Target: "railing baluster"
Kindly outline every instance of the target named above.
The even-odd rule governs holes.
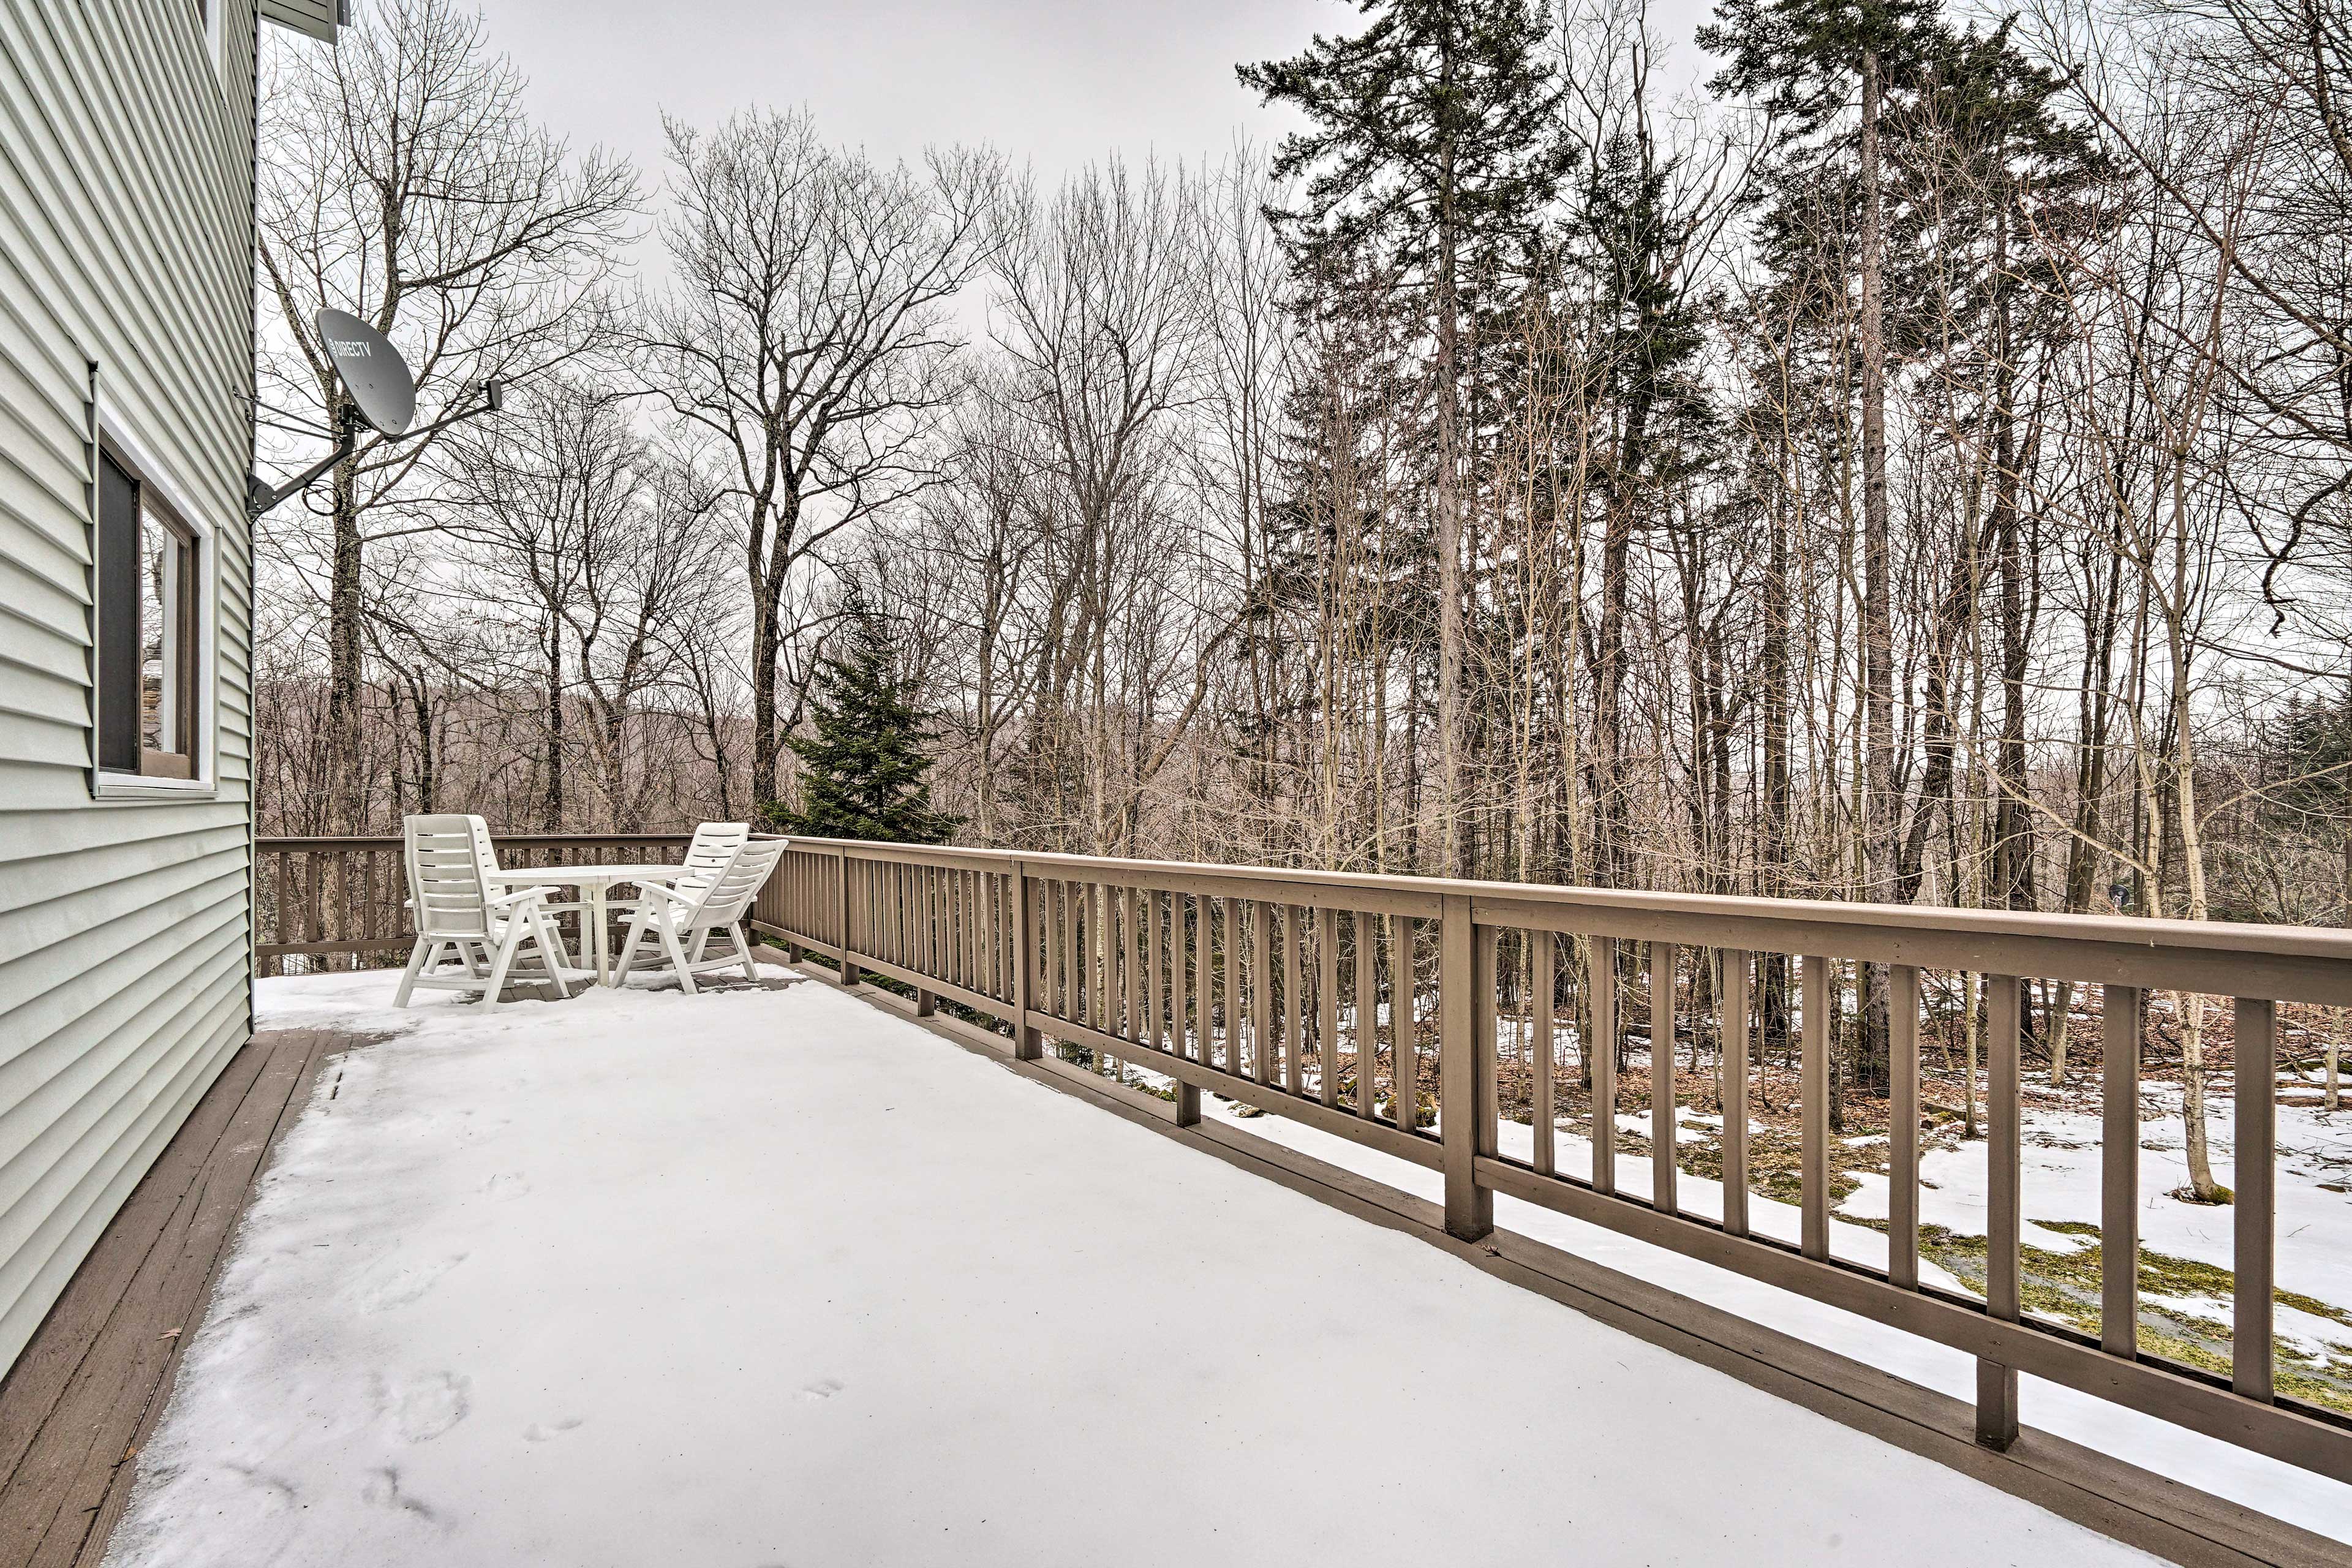
[[[2274,1398],[2275,1142],[2276,1007],[2269,1000],[2241,998],[2235,1003],[2233,1201],[2234,1262],[2231,1381],[2236,1393],[2267,1403]]]
[[[323,941],[323,888],[325,856],[313,854],[309,858],[306,896],[308,942],[314,944]],[[322,967],[318,962],[320,955],[311,953],[306,960],[305,970],[313,970]]]
[[[1720,1097],[1723,1114],[1722,1153],[1723,1226],[1727,1234],[1745,1237],[1748,1230],[1748,1110],[1751,1040],[1749,1019],[1751,954],[1742,950],[1722,950],[1719,955],[1723,978],[1720,992],[1723,1089]]]
[[[968,954],[972,926],[968,869],[950,867],[941,872],[944,916],[943,977],[953,984],[968,985],[970,979]]]
[[[379,913],[377,906],[376,875],[378,856],[373,849],[362,852],[361,861],[362,877],[362,940],[372,942],[379,937]],[[355,956],[354,968],[365,961],[363,956]]]
[[[1204,900],[1193,894],[1180,894],[1171,898],[1172,978],[1181,994],[1177,997],[1175,1026],[1179,1037],[1179,1054],[1186,1054],[1204,1067],[1212,1066],[1208,1027],[1209,1011],[1205,976],[1206,939],[1208,912]]]
[[[1272,1034],[1272,932],[1275,905],[1253,900],[1249,909],[1252,956],[1250,985],[1251,1020],[1251,1051],[1255,1080],[1263,1086],[1275,1082],[1275,1045]]]
[[[1125,969],[1126,1033],[1129,1037],[1150,1039],[1150,1034],[1146,1021],[1148,989],[1143,968],[1139,930],[1144,915],[1145,891],[1137,888],[1125,889],[1121,931]]]
[[[1591,938],[1588,982],[1591,1037],[1582,1043],[1591,1088],[1591,1183],[1597,1192],[1612,1193],[1616,1190],[1614,1159],[1615,1047],[1618,1037],[1617,1015],[1616,939],[1607,937]]]
[[[999,877],[992,871],[982,869],[971,873],[971,899],[975,924],[970,946],[971,986],[985,997],[1001,997],[998,983],[998,911]]]
[[[299,940],[296,932],[299,930],[293,912],[293,887],[290,854],[281,851],[276,858],[275,898],[273,909],[273,923],[278,943],[286,943]],[[280,956],[272,961],[272,974],[285,974],[285,959]]]
[[[1547,930],[1528,932],[1533,1091],[1532,1111],[1533,1166],[1538,1173],[1549,1175],[1556,1173],[1554,1055],[1556,982],[1556,934]]]
[[[1650,944],[1651,1127],[1653,1177],[1653,1206],[1664,1214],[1678,1212],[1676,1144],[1678,1127],[1675,1041],[1676,946],[1671,942],[1654,942]]]
[[[1417,1034],[1419,978],[1415,958],[1414,927],[1411,916],[1391,916],[1392,962],[1391,1027],[1394,1043],[1392,1049],[1401,1078],[1404,1111],[1399,1125],[1408,1132],[1418,1130],[1419,1110],[1418,1038]]]
[[[1143,1026],[1145,1039],[1156,1048],[1166,1048],[1166,1037],[1161,1026],[1163,1014],[1161,938],[1160,917],[1160,893],[1155,889],[1138,889],[1144,970],[1145,1000]]]
[[[1360,910],[1351,912],[1355,946],[1356,1018],[1354,1030],[1357,1113],[1367,1121],[1375,1119],[1378,1043],[1378,920],[1373,914]]]
[[[1055,989],[1055,1016],[1070,1023],[1082,1019],[1079,957],[1080,886],[1067,879],[1057,880],[1061,964]]]
[[[1120,887],[1108,890],[1112,918],[1106,967],[1117,969],[1109,993],[1110,1023],[1108,1032],[1124,1038],[1140,1032],[1134,1017],[1137,1010],[1137,985],[1132,927],[1133,910],[1129,889]]]
[[[1304,1088],[1304,1048],[1303,1009],[1300,1004],[1300,973],[1299,952],[1302,910],[1296,905],[1281,906],[1283,963],[1283,982],[1279,1003],[1281,1013],[1281,1034],[1284,1047],[1283,1088],[1291,1094],[1300,1094]]]
[[[1918,1258],[1919,1009],[1920,978],[1916,966],[1897,964],[1889,966],[1890,1138],[1888,1275],[1892,1284],[1915,1289],[1918,1281]]]
[[[1827,1211],[1827,1139],[1832,985],[1830,982],[1831,959],[1808,955],[1801,960],[1801,1248],[1805,1257],[1820,1259],[1828,1258]]]
[[[1990,975],[1985,978],[1987,1021],[1988,1184],[1986,1292],[1988,1315],[2009,1322],[2021,1318],[2021,1125],[2020,1047],[2021,1018],[2021,982],[2013,976]],[[2016,1368],[1979,1355],[1978,1359],[1977,1442],[2003,1452],[2014,1442],[2018,1430]]]
[[[836,933],[839,944],[837,974],[841,984],[845,987],[857,984],[858,971],[851,957],[852,944],[851,908],[851,863],[845,850],[836,855],[838,905],[836,911]]]
[[[1338,910],[1324,906],[1316,910],[1317,974],[1317,1040],[1319,1100],[1324,1106],[1336,1108],[1339,1102],[1338,1026],[1339,994]]]
[[[1241,1042],[1242,1032],[1240,1001],[1242,945],[1239,900],[1230,897],[1222,900],[1222,941],[1219,951],[1223,971],[1223,1014],[1224,1070],[1238,1077],[1244,1076]]]
[[[2137,1355],[2139,1133],[2138,1101],[2143,997],[2139,988],[2111,985],[2103,988],[2102,1297],[2101,1343],[2108,1352],[2128,1358]]]
[[[1101,891],[1100,884],[1087,881],[1076,888],[1076,914],[1077,920],[1076,983],[1077,993],[1074,1020],[1092,1027],[1100,1027],[1102,987],[1097,958],[1103,926],[1097,903]]]
[[[1063,930],[1065,885],[1058,879],[1039,875],[1031,877],[1030,896],[1036,928],[1034,939],[1036,944],[1032,978],[1034,1006],[1051,1018],[1066,1017],[1064,1002],[1063,957],[1066,942]]]

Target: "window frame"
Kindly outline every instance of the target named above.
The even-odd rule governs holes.
[[[164,466],[153,460],[121,424],[100,407],[91,460],[90,485],[91,672],[89,746],[90,791],[95,800],[163,801],[214,797],[217,793],[216,696],[219,560],[218,533]],[[102,766],[100,726],[105,683],[99,668],[108,611],[99,560],[103,545],[101,463],[110,459],[135,485],[142,531],[148,514],[185,542],[193,567],[178,584],[179,614],[184,617],[185,642],[177,673],[181,712],[177,715],[188,749],[185,753],[151,752],[142,742],[140,772]]]
[[[205,53],[216,76],[226,69],[226,58],[224,50],[225,28],[224,16],[229,0],[197,0],[199,7],[199,26],[205,47]]]

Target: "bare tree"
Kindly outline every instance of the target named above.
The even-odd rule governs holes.
[[[647,303],[635,335],[638,384],[719,453],[728,475],[717,499],[739,519],[750,608],[751,787],[755,805],[777,799],[778,708],[786,585],[803,561],[829,537],[917,494],[932,480],[930,437],[957,393],[954,300],[992,252],[987,213],[1001,174],[992,155],[954,149],[928,154],[921,170],[877,164],[861,153],[825,145],[806,112],[746,111],[706,133],[677,119],[667,121],[671,165],[670,208],[659,229],[673,277]]]
[[[262,291],[274,310],[261,358],[262,397],[287,400],[331,435],[347,419],[346,404],[312,320],[323,305],[348,310],[389,336],[415,368],[425,405],[461,404],[489,380],[523,381],[574,353],[602,324],[602,291],[636,195],[634,173],[598,152],[578,158],[524,114],[521,74],[488,47],[482,19],[449,0],[384,0],[331,51],[278,46],[264,93],[273,110],[259,159],[257,234]],[[334,471],[325,515],[287,508],[267,539],[282,562],[325,582],[330,801],[341,824],[356,830],[365,805],[358,787],[366,546],[389,531],[435,527],[435,514],[414,507],[385,520],[389,505],[416,500],[437,443],[431,434],[398,446],[369,434]]]

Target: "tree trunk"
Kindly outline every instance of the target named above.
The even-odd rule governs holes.
[[[1456,378],[1459,349],[1457,283],[1456,132],[1449,119],[1442,122],[1439,140],[1436,280],[1436,502],[1440,657],[1438,706],[1442,865],[1444,875],[1469,876],[1468,839],[1463,829],[1462,701],[1465,637],[1462,561],[1463,524],[1458,484],[1460,461]],[[1442,28],[1440,89],[1450,104],[1455,72],[1452,28]]]
[[[1858,332],[1861,375],[1863,442],[1864,728],[1866,731],[1864,825],[1864,898],[1891,900],[1895,882],[1895,747],[1894,721],[1891,557],[1885,424],[1886,353],[1884,329],[1884,236],[1881,189],[1880,121],[1884,91],[1880,58],[1874,47],[1863,55],[1860,151],[1863,210],[1861,300]],[[1873,963],[1864,980],[1863,1053],[1869,1076],[1883,1083],[1887,1045],[1887,984],[1885,965]]]
[[[347,458],[333,468],[331,485],[332,553],[329,602],[329,680],[327,730],[329,826],[334,831],[357,834],[367,829],[361,790],[362,647],[362,545],[356,496],[356,463]]]

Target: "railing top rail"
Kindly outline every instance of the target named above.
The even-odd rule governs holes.
[[[2311,927],[1699,894],[1634,892],[1594,888],[892,844],[795,837],[793,847],[870,859],[903,859],[1007,869],[1017,860],[1034,877],[1203,888],[1277,901],[1386,909],[1434,917],[1447,897],[1468,898],[1478,923],[1990,972],[2352,1006],[2352,932]]]
[[[691,840],[690,831],[616,834],[534,833],[493,832],[492,840],[500,845],[566,847],[622,847],[652,843],[684,843]],[[256,849],[288,852],[399,848],[404,841],[399,835],[375,836],[297,837],[279,836],[256,837]]]
[[[1273,867],[1225,865],[794,837],[797,851],[1007,872],[1018,862],[1029,875],[1434,919],[1449,899],[1466,899],[1477,924],[2029,976],[2352,1006],[2352,932],[2309,927],[1614,889]],[[510,848],[622,848],[685,844],[688,833],[498,834],[495,841]],[[393,849],[402,842],[394,836],[257,838],[259,853],[291,853]]]

